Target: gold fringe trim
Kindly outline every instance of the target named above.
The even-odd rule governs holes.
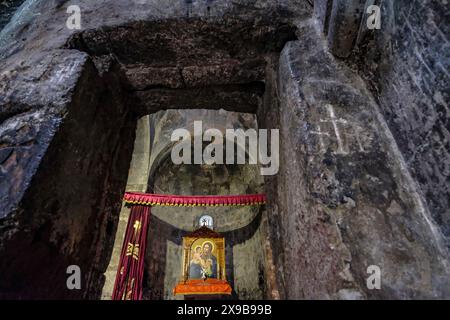
[[[243,203],[237,204],[203,204],[205,203],[199,204],[175,204],[165,203],[155,202],[135,201],[125,200],[123,201],[127,204],[138,205],[160,206],[165,206],[186,207],[191,207],[206,206],[210,207],[227,206],[258,206],[266,204],[266,202]]]

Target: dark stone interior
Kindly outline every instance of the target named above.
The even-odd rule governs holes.
[[[268,198],[266,212],[252,222],[268,226],[265,248],[268,270],[264,271],[264,296],[273,299],[433,299],[450,297],[449,216],[448,203],[449,193],[448,66],[448,3],[444,1],[375,0],[383,12],[382,30],[367,30],[365,7],[371,1],[349,0],[220,0],[208,1],[148,0],[141,4],[127,0],[100,1],[78,0],[83,9],[83,26],[81,32],[65,28],[67,0],[28,0],[0,34],[0,298],[64,299],[100,297],[117,227],[139,117],[168,109],[219,109],[256,114],[259,128],[280,129],[280,173],[263,181]],[[82,290],[67,290],[65,269],[71,264],[79,265],[83,272]],[[383,273],[382,290],[371,290],[365,285],[369,265],[379,265]],[[181,236],[156,218],[151,230],[177,242]],[[254,230],[252,223],[232,240],[238,243]],[[13,6],[1,19],[8,20],[18,1]]]
[[[125,72],[124,86],[134,102],[133,112],[140,116],[164,109],[222,109],[234,111],[255,113],[264,90],[265,70],[268,55],[280,53],[286,42],[296,39],[294,26],[284,22],[278,17],[265,17],[259,21],[234,18],[209,21],[205,19],[182,19],[158,21],[146,23],[140,22],[118,27],[103,28],[99,30],[87,31],[75,35],[68,41],[67,48],[82,50],[89,54],[97,64],[103,65],[104,61],[116,60]]]
[[[41,208],[35,215],[19,221],[23,228],[8,240],[15,244],[6,250],[0,268],[12,272],[3,274],[2,297],[35,298],[45,296],[49,298],[99,298],[104,279],[103,273],[109,260],[120,207],[120,200],[125,186],[136,120],[143,115],[166,109],[222,109],[232,111],[256,113],[265,93],[266,71],[273,58],[277,56],[287,41],[296,39],[294,26],[281,21],[280,17],[265,17],[257,21],[231,18],[212,22],[205,20],[182,20],[146,23],[135,23],[118,27],[87,31],[74,35],[67,43],[67,48],[80,50],[89,54],[89,61],[77,86],[78,99],[73,99],[69,117],[55,128],[56,134],[46,153],[38,172],[33,178],[33,185],[27,192],[18,211],[33,212],[33,208]],[[65,291],[64,268],[71,261],[76,261],[85,271],[82,284],[88,290],[69,292]],[[181,234],[176,235],[170,227],[154,218],[150,233],[168,232],[179,243]],[[237,233],[246,234],[259,225],[257,219],[244,230],[230,234],[230,247],[246,239]],[[50,276],[61,286],[48,287],[44,285]],[[70,213],[84,212],[71,224]],[[26,256],[25,260],[18,259],[16,254],[19,247]],[[30,259],[36,262],[31,265],[23,262]],[[54,265],[52,269],[42,267],[49,264]],[[63,151],[70,145],[70,153]],[[76,247],[65,247],[76,242]],[[70,239],[75,236],[84,236],[79,239]],[[74,232],[74,228],[79,228],[79,233]],[[39,249],[43,242],[45,249]],[[54,178],[45,179],[49,174]],[[18,222],[11,218],[13,224]]]
[[[25,194],[14,216],[9,216],[0,231],[12,234],[9,239],[14,245],[8,245],[2,255],[0,266],[2,270],[0,298],[14,297],[24,299],[43,297],[50,299],[67,298],[80,298],[95,295],[102,270],[107,267],[108,249],[112,243],[118,218],[117,214],[121,203],[116,201],[122,197],[133,146],[128,141],[133,141],[135,132],[135,120],[130,111],[118,75],[119,69],[112,70],[100,76],[91,62],[85,69],[74,96],[70,109],[71,118],[53,120],[57,125],[51,128],[43,128],[55,136],[45,153],[38,171],[33,177],[32,184]],[[89,289],[84,292],[76,291],[67,291],[65,284],[65,266],[73,264],[75,260],[85,270],[83,282]],[[6,161],[14,164],[14,155]],[[18,222],[23,227],[18,230],[14,229]],[[49,279],[53,279],[54,285],[48,286]],[[92,244],[101,244],[100,248]],[[24,123],[24,129],[29,124]]]
[[[25,0],[3,0],[0,4],[0,30],[8,23],[16,11],[24,1]]]

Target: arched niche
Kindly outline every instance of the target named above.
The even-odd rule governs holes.
[[[262,207],[152,207],[144,281],[144,299],[177,299],[171,292],[181,277],[182,265],[182,237],[199,227],[199,218],[206,214],[213,218],[215,231],[224,234],[226,245],[227,278],[232,285],[235,297],[243,299],[264,299],[265,286],[263,281],[265,264],[264,243],[266,232],[261,221],[265,213]],[[213,110],[168,110],[150,116],[151,136],[151,151],[147,192],[153,193],[187,195],[218,195],[263,193],[264,179],[260,174],[258,165],[199,165],[189,164],[175,165],[171,160],[171,150],[174,143],[170,139],[171,132],[178,128],[192,129],[193,121],[199,119],[203,121],[204,131],[209,128],[216,128],[225,133],[226,128],[258,129],[255,115]]]

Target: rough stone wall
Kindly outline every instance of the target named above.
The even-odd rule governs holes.
[[[371,84],[375,96],[413,176],[419,183],[433,217],[447,238],[447,245],[450,249],[450,186],[449,182],[450,172],[450,127],[449,92],[448,88],[450,79],[449,51],[450,47],[448,36],[450,32],[449,19],[449,5],[447,1],[381,1],[382,19],[381,30],[372,31],[359,47],[353,58],[358,61],[361,72]]]
[[[315,0],[315,16],[321,29],[325,35],[331,52],[342,59],[365,79],[381,110],[414,178],[419,184],[433,218],[446,238],[447,246],[450,246],[450,214],[449,205],[450,193],[449,180],[450,144],[448,96],[449,70],[448,40],[449,28],[449,5],[447,1],[424,0],[426,1],[354,0],[345,1],[337,0]],[[381,8],[381,29],[369,30],[366,25],[369,15],[366,11],[367,7],[374,4]]]
[[[335,59],[328,51],[325,40],[321,38],[315,20],[299,25],[299,40],[288,44],[282,54],[278,74],[279,116],[281,127],[281,171],[277,178],[266,183],[271,191],[277,190],[277,197],[269,193],[269,216],[277,216],[274,220],[278,227],[272,228],[274,240],[282,243],[274,248],[280,251],[282,260],[276,262],[283,275],[282,281],[285,298],[422,298],[448,297],[448,253],[444,248],[441,236],[430,215],[383,118],[363,81],[344,64]],[[383,275],[382,290],[368,291],[365,281],[369,265],[379,265]]]
[[[216,0],[212,8],[200,2],[190,8],[186,2],[175,0],[166,1],[152,0],[140,3],[121,0],[98,2],[81,0],[83,32],[66,29],[68,1],[29,0],[0,33],[0,120],[5,139],[1,145],[2,174],[1,187],[2,207],[0,225],[3,231],[0,235],[2,263],[1,267],[6,294],[13,298],[28,297],[47,298],[99,297],[106,265],[110,258],[129,163],[136,119],[151,110],[172,108],[191,98],[191,105],[242,111],[255,111],[262,88],[258,60],[247,60],[242,66],[248,72],[234,73],[242,54],[255,58],[263,52],[281,50],[285,41],[292,39],[293,29],[285,20],[295,12],[300,16],[309,12],[302,1],[255,1],[249,6],[243,1]],[[133,64],[133,60],[160,49],[170,49],[163,57],[173,59],[169,68],[159,65],[162,76],[152,82],[150,75],[156,75],[156,69]],[[162,48],[156,38],[153,47],[139,47],[141,37],[152,33],[152,27],[162,23],[161,33],[168,40],[172,39],[198,50],[192,55],[183,47],[171,46],[171,40]],[[69,291],[66,287],[66,268],[69,262],[82,266],[83,278],[82,291]],[[49,211],[44,199],[47,194],[40,189],[48,186],[48,195],[65,199]],[[184,95],[170,87],[161,89],[160,79],[184,86]],[[55,154],[66,159],[73,167],[52,168],[60,163]],[[202,90],[191,88],[204,85],[208,78],[215,79],[214,85]],[[35,252],[16,258],[16,247],[24,253],[25,246]],[[58,130],[60,122],[77,120],[65,130]],[[81,69],[88,64],[90,77],[83,79]],[[186,30],[181,40],[171,27]],[[30,127],[22,126],[30,117],[34,120]],[[14,241],[22,237],[18,232],[27,234],[22,243]],[[220,32],[220,45],[216,46],[213,41]],[[48,287],[48,279],[53,279],[58,285]],[[180,78],[178,66],[187,67]],[[46,270],[39,277],[35,277],[36,270]],[[74,87],[81,95],[75,102]],[[143,76],[140,84],[132,75]],[[227,77],[218,77],[223,70],[227,71]],[[286,10],[291,3],[295,3],[294,10]],[[133,40],[124,46],[123,38]],[[69,173],[74,182],[64,179]],[[224,58],[217,66],[215,58]],[[211,62],[205,66],[205,56]],[[50,237],[57,239],[52,246]],[[126,72],[134,66],[134,73]],[[210,94],[202,100],[202,93]],[[88,113],[84,118],[80,109]],[[35,241],[34,246],[23,245]],[[180,24],[169,24],[178,19]],[[115,84],[106,89],[108,82]]]
[[[382,1],[391,32],[367,33],[364,41],[357,36],[357,23],[334,25],[341,20],[322,20],[321,31],[326,26],[354,33],[339,40],[339,32],[326,33],[338,39],[323,39],[310,20],[311,8],[303,1],[241,1],[218,0],[209,8],[202,1],[191,6],[179,0],[150,0],[140,4],[128,0],[98,1],[81,0],[84,32],[71,31],[64,27],[66,19],[65,1],[33,0],[0,32],[0,126],[3,140],[0,145],[1,174],[0,267],[3,294],[12,297],[96,297],[109,256],[131,151],[135,121],[128,121],[128,112],[122,108],[122,99],[131,102],[127,107],[135,116],[162,109],[200,105],[205,108],[218,101],[228,110],[255,112],[262,92],[266,92],[264,107],[257,110],[260,125],[282,129],[281,170],[278,176],[265,179],[269,197],[267,219],[272,247],[267,249],[274,263],[269,291],[272,297],[297,298],[425,298],[448,297],[448,255],[431,215],[445,233],[448,210],[448,170],[447,98],[445,87],[448,80],[445,51],[447,10],[444,1]],[[72,261],[81,265],[89,284],[82,292],[70,292],[65,289],[65,269]],[[377,264],[382,268],[382,291],[368,291],[365,286],[366,266]],[[155,37],[148,48],[139,41],[159,23],[164,40],[162,48]],[[122,70],[112,70],[113,79],[103,82],[102,70],[115,55]],[[148,66],[147,53],[164,50],[165,63]],[[299,25],[298,41],[287,45],[279,62],[277,53],[292,36],[292,26],[289,22]],[[363,53],[352,57],[350,43],[358,44]],[[356,72],[366,76],[375,101]],[[172,43],[184,43],[197,51],[191,56],[185,46],[177,47]],[[342,57],[351,56],[344,63],[332,56],[329,50]],[[105,89],[104,84],[120,82],[122,86]],[[213,78],[215,85],[199,90],[208,80]],[[321,12],[347,7],[327,5]],[[427,151],[428,146],[442,150],[439,155]],[[97,137],[105,137],[101,149],[95,141]],[[249,72],[235,73],[236,64]],[[88,55],[97,63],[97,71],[89,61]],[[48,279],[53,279],[55,286],[48,287]],[[213,61],[225,57],[217,67]],[[177,38],[179,28],[186,31]],[[242,41],[241,32],[249,36]]]
[[[24,1],[25,0],[3,0],[0,4],[0,30],[8,23],[16,11]]]
[[[41,78],[46,78],[50,88],[49,94],[40,96],[44,105],[40,108],[31,108],[25,105],[25,110],[2,123],[2,150],[11,150],[1,162],[2,176],[2,204],[9,204],[2,207],[2,215],[0,251],[0,267],[3,273],[0,279],[1,297],[29,299],[40,298],[54,299],[71,298],[90,298],[98,296],[113,234],[117,223],[119,206],[131,153],[128,141],[134,138],[134,124],[125,103],[120,96],[121,89],[114,66],[100,77],[93,63],[79,52],[74,60],[73,53],[61,52],[61,57],[68,60],[60,65],[54,58],[55,65],[46,69],[34,68],[35,72],[42,72]],[[24,103],[35,100],[33,94],[44,88],[28,84],[29,79],[17,75],[18,81],[12,89]],[[83,290],[66,290],[66,268],[73,263],[81,268]],[[60,82],[66,77],[79,80],[74,87],[67,86],[72,82]],[[7,188],[5,181],[14,181],[15,189]],[[89,83],[97,83],[94,88]],[[30,124],[27,119],[35,119]]]

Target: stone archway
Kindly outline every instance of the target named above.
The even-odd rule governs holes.
[[[266,179],[270,233],[280,298],[425,298],[448,297],[449,256],[440,229],[433,220],[418,182],[413,179],[403,156],[372,95],[359,75],[332,55],[306,1],[254,1],[249,6],[240,1],[218,0],[209,10],[202,4],[187,13],[184,2],[172,0],[155,9],[156,0],[142,6],[124,1],[80,1],[86,8],[84,32],[65,30],[66,11],[60,2],[32,0],[13,24],[0,34],[1,106],[0,122],[2,180],[0,209],[1,227],[0,244],[1,295],[16,298],[98,298],[116,230],[138,118],[162,109],[211,108],[256,113],[260,127],[281,129],[281,169],[278,175]],[[65,285],[66,266],[77,263],[83,271],[83,291],[68,291]],[[374,292],[366,287],[367,266],[378,263],[384,274],[384,290]],[[52,278],[54,285],[49,289],[48,280]]]
[[[13,243],[15,247],[28,246],[28,238],[40,233],[43,242],[54,248],[55,253],[49,256],[55,265],[67,265],[74,259],[84,271],[82,292],[65,292],[65,270],[58,268],[57,281],[60,287],[52,288],[51,295],[46,291],[34,290],[33,272],[29,271],[30,279],[23,279],[23,283],[6,284],[11,296],[25,290],[30,297],[44,295],[60,297],[98,297],[103,280],[103,272],[111,254],[113,236],[116,232],[121,199],[126,183],[127,167],[130,162],[136,122],[139,117],[160,110],[174,108],[206,108],[256,112],[265,92],[264,80],[266,68],[283,47],[285,42],[295,38],[295,27],[276,11],[269,11],[261,20],[243,13],[235,16],[222,12],[210,21],[199,18],[128,23],[104,28],[95,28],[72,35],[60,45],[64,48],[53,55],[35,55],[32,60],[48,69],[42,79],[44,83],[36,87],[36,94],[46,101],[59,107],[40,110],[33,119],[32,126],[39,141],[32,150],[33,162],[21,157],[15,165],[19,167],[27,165],[26,171],[33,172],[39,165],[39,171],[33,178],[33,185],[28,189],[30,175],[17,180],[18,188],[27,192],[22,198],[16,191],[5,204],[20,200],[22,204],[17,215],[4,225],[13,225],[26,211],[36,211],[36,219],[20,221],[24,228],[13,232],[3,241]],[[26,111],[27,105],[12,103],[6,117]],[[13,92],[27,91],[29,86],[19,81]],[[69,171],[73,176],[70,189],[64,181]],[[17,268],[12,266],[4,266],[6,277]],[[59,217],[46,223],[42,222],[48,214]],[[19,117],[15,120],[20,124],[31,119]],[[13,257],[15,252],[6,250],[5,258]],[[175,35],[172,31],[175,26],[184,32]],[[43,284],[48,276],[44,273],[41,277]],[[153,55],[156,49],[160,52],[157,58]],[[85,178],[88,173],[94,183]],[[50,90],[51,94],[46,94],[41,90]],[[93,190],[87,194],[88,184]],[[95,144],[102,144],[103,148],[97,148]],[[9,157],[11,163],[17,158]],[[62,168],[57,173],[55,167]],[[67,242],[72,244],[66,249]]]
[[[206,212],[213,217],[216,226],[215,230],[224,234],[227,247],[227,278],[235,289],[234,296],[240,299],[255,299],[272,298],[273,282],[271,259],[268,255],[270,248],[266,211],[258,207],[192,208],[179,208],[153,207],[150,223],[144,287],[144,299],[174,299],[172,291],[181,276],[181,237],[199,227],[198,218]],[[170,158],[172,144],[170,137],[172,131],[179,128],[190,128],[193,122],[201,118],[204,128],[216,128],[224,133],[227,128],[258,129],[255,115],[215,110],[168,110],[144,117],[139,121],[146,124],[139,127],[126,191],[144,191],[163,194],[200,195],[252,194],[264,192],[263,181],[258,165],[224,165],[210,166],[188,165],[173,165]],[[129,210],[123,207],[112,258],[106,274],[106,280],[102,295],[103,299],[109,299],[111,295],[125,227]],[[134,182],[137,178],[141,181],[148,177],[148,190],[142,190],[141,185]],[[146,154],[146,147],[141,141],[146,141],[152,151],[150,155]],[[138,139],[146,135],[148,139]],[[251,263],[246,262],[250,256]],[[152,128],[150,132],[148,122]]]

